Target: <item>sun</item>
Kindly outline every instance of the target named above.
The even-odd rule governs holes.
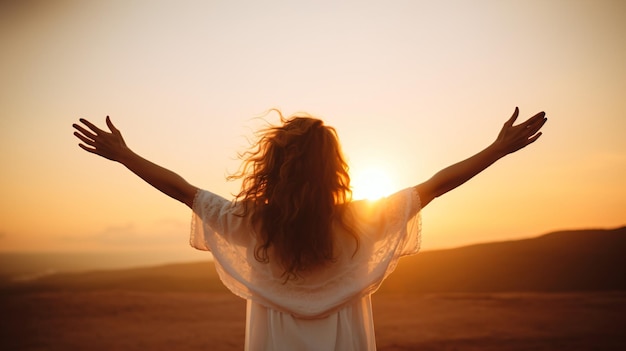
[[[354,172],[351,178],[353,197],[356,200],[365,199],[373,201],[389,195],[393,189],[393,185],[391,179],[387,173],[381,169],[377,168],[368,168]]]

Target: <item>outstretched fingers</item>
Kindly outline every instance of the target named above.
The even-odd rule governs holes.
[[[72,134],[77,137],[82,143],[77,144],[79,147],[88,152],[100,155],[99,151],[98,151],[95,138],[97,137],[78,125],[74,124],[74,128],[78,130]]]
[[[99,155],[110,160],[117,161],[128,150],[120,132],[113,124],[109,116],[106,117],[106,123],[110,132],[99,128],[92,123],[81,117],[80,122],[85,125],[73,124],[73,126],[76,130],[73,134],[82,142],[78,144],[82,149],[91,153]]]
[[[95,142],[94,138],[89,138],[78,132],[74,132],[73,134],[79,139],[86,144],[92,146],[94,146]]]
[[[519,109],[516,107],[512,117],[505,123],[498,136],[497,141],[498,145],[506,154],[514,152],[536,141],[540,137],[542,133],[539,132],[547,120],[545,116],[545,112],[539,112],[525,121],[517,125],[513,125],[519,113]]]
[[[535,120],[531,121],[533,122],[529,124],[525,127],[533,134],[537,133],[543,126],[546,123],[547,119],[545,116],[545,113],[541,112],[543,113],[537,115]]]
[[[84,135],[84,136],[94,140],[96,139],[97,135],[88,130],[81,126],[77,124],[73,124],[73,128],[74,128]],[[76,134],[80,134],[78,132],[74,132],[74,135],[79,136]]]
[[[543,133],[539,132],[524,140],[523,145],[520,147],[522,148],[527,146],[533,143],[540,138],[542,134]]]
[[[546,122],[545,112],[540,112],[532,117],[528,120],[518,126],[523,132],[524,143],[523,146],[524,147],[533,143],[543,134],[540,131],[540,130]]]
[[[101,155],[95,147],[89,147],[81,143],[79,143],[78,146],[84,150],[91,153],[99,155]]]
[[[81,122],[91,129],[97,135],[104,133],[107,133],[95,125],[87,120],[83,118],[80,119],[80,123]]]
[[[505,124],[505,126],[512,127],[519,114],[519,108],[517,107],[516,106],[514,112],[510,118]]]
[[[106,119],[106,123],[108,127],[113,134],[117,134],[118,135],[120,134],[119,130],[115,127],[111,120],[109,116],[107,114]]]
[[[530,144],[534,142],[540,137],[541,137],[542,133],[543,132],[540,132],[533,135],[533,136],[528,139],[528,144]]]
[[[525,128],[531,128],[538,123],[541,123],[542,126],[545,119],[545,112],[542,111],[529,118],[529,119],[519,125]]]
[[[525,138],[531,143],[535,141],[539,137],[541,133],[539,132],[542,127],[546,123],[547,119],[544,112],[540,112],[518,127],[523,130]]]

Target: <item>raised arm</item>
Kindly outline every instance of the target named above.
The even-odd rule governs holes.
[[[544,112],[540,112],[519,125],[513,125],[519,113],[517,106],[512,116],[503,126],[496,140],[486,148],[473,156],[467,159],[446,168],[440,171],[427,181],[416,186],[417,191],[420,195],[422,207],[426,206],[429,202],[466,182],[501,158],[509,154],[521,149],[537,140],[542,135],[539,131],[547,120]]]
[[[141,157],[128,148],[120,132],[113,124],[107,115],[106,122],[110,132],[102,130],[90,122],[84,119],[79,120],[89,129],[77,124],[72,124],[75,129],[74,135],[83,142],[78,145],[84,150],[122,164],[145,181],[165,194],[173,198],[182,202],[188,206],[192,207],[197,188],[190,184],[177,174],[167,169],[157,165]]]

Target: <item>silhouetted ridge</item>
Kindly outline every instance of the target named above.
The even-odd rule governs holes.
[[[626,226],[611,230],[580,230],[555,232],[531,239],[480,244],[446,250],[426,251],[414,256],[401,259],[397,269],[382,285],[380,292],[428,293],[433,292],[495,292],[518,291],[554,292],[563,291],[593,291],[626,290]],[[31,281],[5,285],[3,290],[100,290],[104,289],[146,291],[171,291],[226,292],[226,288],[221,284],[212,262],[199,262],[120,270],[109,270],[75,273],[55,274]]]
[[[418,255],[402,259],[397,269],[383,285],[380,291],[435,292],[539,291],[573,291],[626,290],[626,226],[612,230],[586,230],[553,232],[536,238],[513,241],[479,244],[453,249],[422,252]]]

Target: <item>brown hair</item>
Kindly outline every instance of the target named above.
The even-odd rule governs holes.
[[[299,277],[301,272],[318,267],[333,261],[332,223],[336,218],[355,238],[358,246],[358,238],[343,221],[342,205],[351,199],[350,179],[347,165],[342,154],[335,129],[325,125],[322,120],[314,118],[307,114],[297,114],[285,119],[279,110],[274,109],[283,125],[266,127],[258,133],[258,139],[249,150],[239,155],[243,162],[241,169],[228,179],[243,179],[241,191],[236,196],[236,201],[244,203],[242,216],[247,216],[250,206],[252,210],[251,221],[259,231],[259,242],[255,250],[255,258],[260,262],[269,262],[271,248],[271,257],[283,266],[286,280]]]

